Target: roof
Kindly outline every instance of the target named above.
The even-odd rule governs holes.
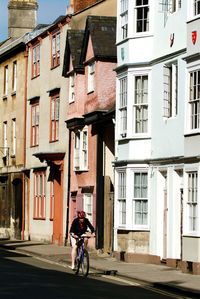
[[[84,65],[80,64],[80,59],[82,44],[83,43],[84,31],[82,30],[68,30],[67,34],[66,43],[64,60],[63,71],[63,76],[67,76],[66,75],[69,70],[70,62],[70,55],[72,56],[72,60],[73,68],[75,71],[83,71],[83,66]]]
[[[111,61],[111,60],[116,61],[117,61],[116,45],[116,18],[114,17],[94,16],[90,15],[87,19],[86,24],[84,38],[83,46],[81,56],[81,62],[83,63],[85,59],[86,55],[87,48],[89,36],[91,36],[92,44],[95,58],[100,59]]]

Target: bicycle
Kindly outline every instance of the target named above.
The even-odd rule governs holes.
[[[88,277],[87,276],[89,272],[89,254],[86,248],[85,247],[84,239],[87,238],[89,239],[91,237],[87,235],[82,235],[82,237],[81,235],[77,241],[77,252],[76,263],[76,267],[75,274],[78,275],[81,268],[82,272],[82,273],[84,277]]]

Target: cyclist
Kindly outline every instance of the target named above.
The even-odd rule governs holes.
[[[70,232],[70,239],[72,248],[71,255],[71,262],[72,262],[71,266],[72,270],[75,270],[75,263],[77,252],[77,246],[76,242],[79,237],[87,231],[90,230],[93,235],[94,233],[94,228],[90,221],[86,218],[86,214],[84,211],[80,211],[79,213],[78,211],[78,217],[74,219],[71,225]]]

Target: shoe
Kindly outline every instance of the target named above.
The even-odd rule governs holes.
[[[75,266],[67,266],[74,271],[76,270]]]

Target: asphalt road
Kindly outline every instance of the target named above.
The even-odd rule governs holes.
[[[33,298],[36,299],[44,298],[53,299],[67,298],[80,299],[84,298],[87,299],[94,298],[105,299],[110,298],[114,299],[118,298],[122,299],[131,298],[142,298],[147,299],[156,298],[185,298],[178,295],[174,295],[164,291],[154,289],[136,282],[130,281],[114,276],[101,275],[103,273],[90,273],[88,278],[74,275],[71,269],[62,266],[57,264],[46,261],[40,258],[28,256],[16,253],[15,251],[8,251],[0,248],[0,299],[14,298],[27,299]]]

